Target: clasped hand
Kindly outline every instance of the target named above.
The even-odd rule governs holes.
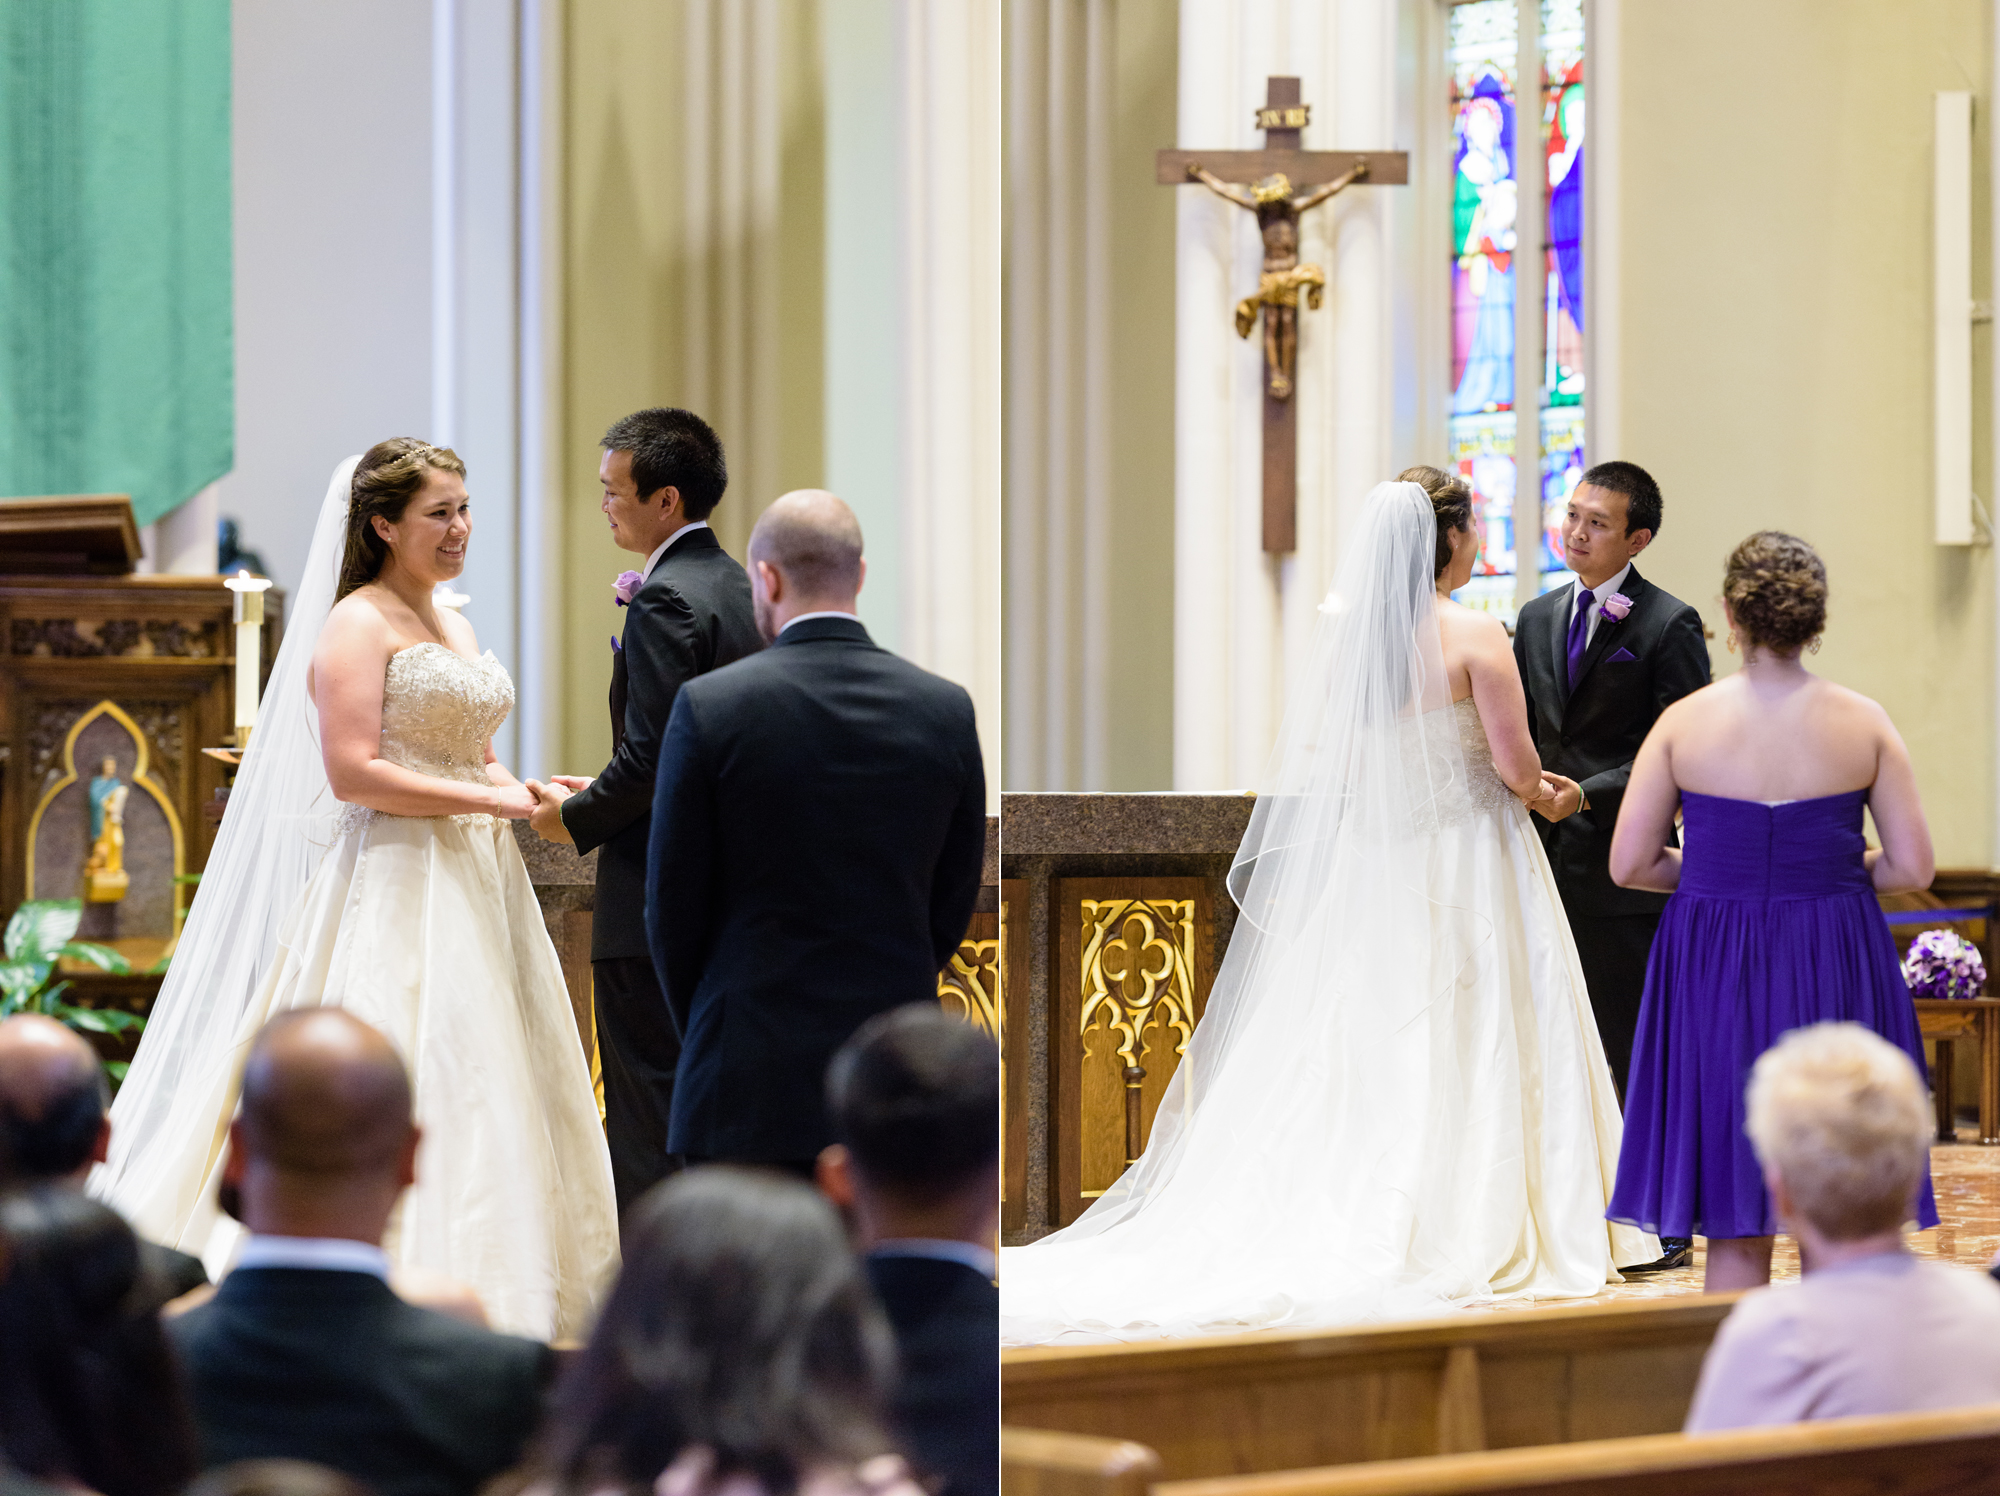
[[[573,839],[563,823],[560,811],[562,802],[591,783],[588,777],[555,775],[546,783],[532,779],[525,781],[525,788],[534,799],[535,806],[528,818],[531,828],[546,841],[574,845]]]
[[[1532,810],[1552,822],[1558,822],[1575,813],[1581,807],[1582,791],[1577,782],[1545,769],[1542,773],[1539,793],[1523,802]]]

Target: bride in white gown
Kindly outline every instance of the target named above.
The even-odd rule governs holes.
[[[1438,500],[1415,482],[1384,483],[1369,495],[1343,559],[1229,884],[1242,910],[1211,996],[1140,1160],[1072,1225],[1030,1246],[1001,1252],[1002,1330],[1008,1343],[1198,1334],[1408,1318],[1497,1297],[1586,1297],[1659,1253],[1655,1238],[1603,1220],[1621,1141],[1619,1111],[1573,943],[1544,851],[1523,803],[1544,793],[1513,658],[1502,625],[1448,600],[1469,577],[1478,545],[1465,487],[1429,469]]]
[[[460,575],[471,525],[460,459],[416,440],[392,439],[335,472],[247,758],[143,1042],[112,1110],[112,1153],[91,1184],[145,1236],[201,1254],[214,1276],[226,1268],[242,1231],[216,1205],[225,1138],[246,1047],[273,1012],[321,1003],[342,1006],[383,1031],[410,1067],[422,1137],[415,1186],[403,1198],[384,1244],[397,1267],[444,1275],[474,1288],[496,1328],[547,1339],[582,1335],[617,1263],[617,1226],[608,1153],[562,974],[507,819],[527,816],[532,796],[491,756],[490,739],[515,703],[510,677],[457,613],[432,603],[432,586]]]

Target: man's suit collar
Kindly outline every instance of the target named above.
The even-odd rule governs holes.
[[[826,640],[843,640],[867,644],[873,642],[865,626],[856,616],[806,618],[782,630],[771,647],[778,648]]]
[[[720,543],[712,528],[703,523],[699,528],[687,527],[678,532],[667,545],[646,575],[646,583],[650,583],[660,575],[662,565],[671,557],[692,551],[720,549]]]

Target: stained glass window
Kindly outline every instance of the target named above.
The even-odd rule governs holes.
[[[1585,465],[1583,342],[1584,310],[1583,224],[1585,100],[1583,0],[1541,0],[1542,141],[1546,172],[1544,339],[1540,421],[1542,526],[1539,591],[1546,592],[1568,578],[1561,556],[1560,527],[1569,497]]]
[[[1452,464],[1474,487],[1483,546],[1472,580],[1458,595],[1467,604],[1511,615],[1515,591],[1513,517],[1516,489],[1514,393],[1515,328],[1517,0],[1471,0],[1450,10],[1450,54],[1453,113],[1453,187],[1452,344],[1449,440]]]
[[[1458,597],[1468,604],[1511,617],[1515,606],[1517,564],[1534,566],[1537,592],[1567,580],[1561,557],[1560,524],[1570,494],[1586,463],[1583,360],[1584,0],[1463,0],[1450,8],[1448,42],[1453,120],[1451,350],[1448,438],[1451,462],[1475,489],[1483,548],[1474,576]],[[1526,287],[1540,282],[1541,315],[1540,380],[1536,391],[1538,452],[1517,455],[1515,407],[1518,252],[1517,91],[1521,13],[1537,4],[1540,24],[1539,143],[1545,179],[1539,255],[1531,237]],[[1521,470],[1533,475],[1530,492],[1519,494]]]

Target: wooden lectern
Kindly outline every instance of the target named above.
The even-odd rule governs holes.
[[[133,575],[141,549],[128,498],[121,495],[0,499],[0,923],[26,898],[87,900],[79,937],[114,946],[139,973],[154,965],[175,939],[216,830],[201,809],[224,784],[228,769],[200,750],[229,740],[233,719],[232,597],[221,577]],[[76,973],[81,1000],[144,1008],[160,979]],[[260,674],[267,674],[279,634],[276,627],[264,630]],[[281,618],[282,598],[273,590],[267,605]]]

